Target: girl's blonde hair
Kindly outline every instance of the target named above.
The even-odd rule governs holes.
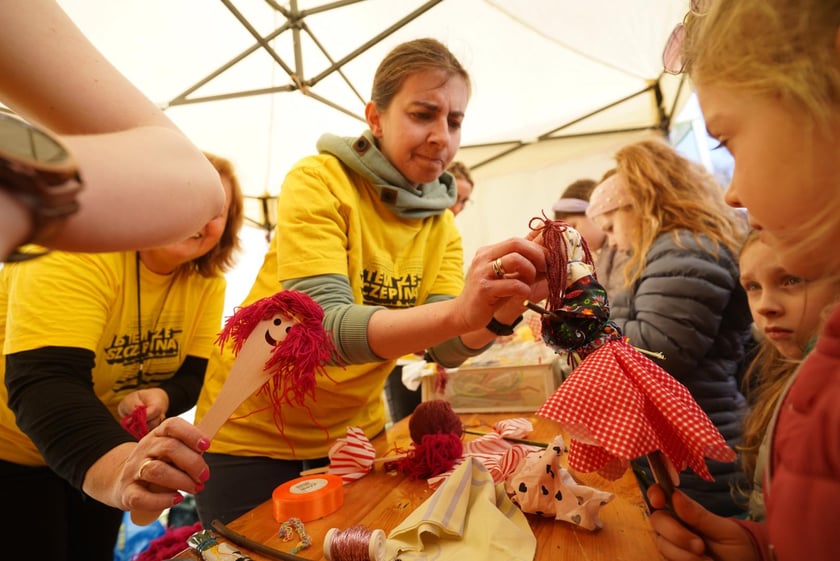
[[[758,454],[763,439],[769,428],[769,424],[777,404],[789,379],[794,373],[801,361],[784,357],[774,345],[765,338],[758,343],[757,351],[744,373],[742,384],[742,391],[747,398],[750,407],[744,419],[741,443],[737,447],[740,453],[742,469],[747,476],[745,483],[751,486],[754,480]],[[750,488],[739,488],[742,494],[749,496]]]
[[[632,255],[623,269],[627,287],[640,278],[644,269],[647,254],[656,238],[664,232],[672,232],[675,240],[679,243],[678,231],[685,230],[692,232],[699,243],[702,233],[713,242],[712,250],[719,250],[722,245],[733,255],[737,254],[745,234],[746,224],[738,212],[725,204],[722,188],[704,168],[683,157],[664,141],[649,139],[625,146],[616,153],[616,171],[623,179],[634,210],[639,218],[633,233]]]
[[[715,85],[750,95],[767,96],[778,100],[800,117],[801,126],[817,135],[817,141],[840,147],[840,53],[838,49],[838,30],[840,26],[840,9],[836,0],[711,0],[697,15],[689,14],[686,19],[686,35],[683,45],[683,58],[686,70],[697,85]],[[818,205],[809,219],[791,227],[789,233],[796,242],[790,244],[789,251],[805,256],[831,271],[840,272],[840,252],[822,251],[827,239],[837,235],[836,218],[840,210],[840,200],[836,183],[816,186],[834,193],[829,203]],[[802,182],[818,182],[819,176],[803,176]]]
[[[221,176],[228,179],[231,187],[231,198],[227,214],[227,221],[219,242],[208,252],[185,265],[205,277],[222,276],[235,262],[236,253],[240,250],[240,244],[239,233],[244,221],[244,206],[242,189],[232,163],[227,159],[205,151],[204,154]]]
[[[837,0],[714,0],[697,15],[690,14],[686,20],[686,37],[682,48],[685,67],[696,83],[725,84],[729,87],[765,95],[777,95],[804,108],[815,123],[822,121],[840,105],[840,60],[836,46],[840,15]]]

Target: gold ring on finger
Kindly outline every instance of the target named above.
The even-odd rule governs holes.
[[[155,459],[151,458],[146,458],[141,464],[138,470],[137,475],[135,479],[139,481],[145,481],[143,473],[145,468]]]
[[[503,278],[505,275],[505,271],[503,266],[501,256],[492,262],[492,266],[494,274],[495,274],[496,278]]]

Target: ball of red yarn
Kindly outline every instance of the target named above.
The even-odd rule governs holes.
[[[400,464],[399,468],[401,472],[415,479],[427,479],[448,471],[454,467],[455,463],[463,455],[463,444],[461,438],[453,433],[447,434],[431,434],[423,435],[421,442],[416,444],[410,453]]]
[[[438,399],[419,403],[409,420],[409,430],[412,441],[416,444],[420,444],[424,435],[445,434],[455,434],[459,439],[463,432],[463,426],[460,419],[447,400]]]
[[[413,443],[412,451],[398,465],[400,471],[414,478],[427,479],[450,470],[463,453],[463,444],[461,440],[463,426],[459,418],[452,408],[450,403],[444,400],[432,400],[418,404],[409,420],[409,430]]]
[[[149,547],[132,558],[132,561],[163,561],[171,558],[188,548],[187,539],[193,534],[202,530],[202,526],[199,521],[190,526],[185,526],[167,529],[166,533],[150,542]]]

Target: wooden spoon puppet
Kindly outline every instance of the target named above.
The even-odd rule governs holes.
[[[225,325],[216,342],[222,347],[231,340],[236,359],[218,396],[197,426],[211,440],[243,401],[262,388],[270,400],[275,423],[283,434],[281,410],[283,404],[302,405],[307,396],[314,398],[315,373],[325,374],[324,365],[336,355],[330,334],[323,329],[323,309],[306,294],[298,291],[285,290],[240,308],[226,320]],[[161,513],[133,511],[130,516],[137,525],[149,524]]]

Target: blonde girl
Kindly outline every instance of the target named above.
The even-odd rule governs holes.
[[[778,403],[802,359],[812,347],[826,308],[840,294],[840,284],[829,279],[807,279],[790,274],[780,264],[775,251],[759,239],[758,232],[752,231],[745,242],[740,255],[740,281],[747,295],[756,331],[760,339],[756,352],[743,378],[742,385],[750,404],[750,410],[744,422],[743,440],[740,447],[741,463],[751,487],[743,490],[749,494],[749,518],[760,522],[765,516],[762,485],[768,445],[767,430]]]
[[[840,276],[840,119],[840,12],[836,0],[719,0],[696,3],[685,23],[685,39],[678,49],[694,82],[709,132],[731,151],[737,165],[726,197],[728,204],[747,208],[751,225],[779,257],[781,264],[792,274],[808,278]],[[840,542],[837,538],[840,481],[840,309],[835,305],[827,318],[814,347],[803,362],[772,423],[765,485],[766,523],[740,522],[713,516],[679,492],[672,501],[675,516],[661,510],[650,516],[660,551],[667,560],[686,561],[713,558],[719,561],[797,560],[824,561],[840,559]],[[655,508],[666,504],[660,489],[654,486],[648,495]]]

